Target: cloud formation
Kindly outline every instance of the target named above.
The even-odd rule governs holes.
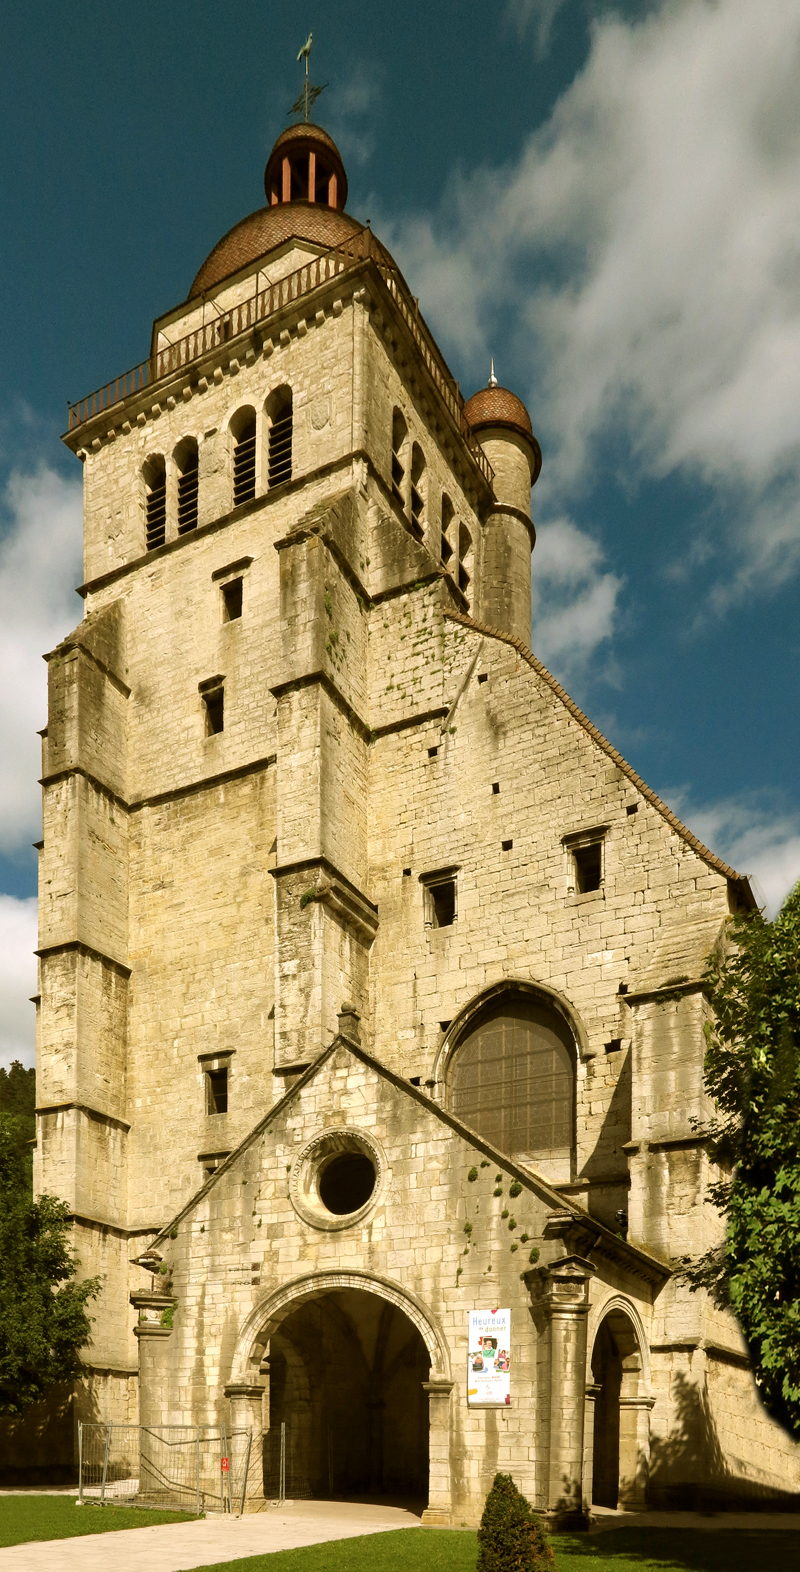
[[[15,1058],[29,1067],[35,1062],[35,1009],[30,1000],[36,991],[37,971],[35,953],[37,938],[37,901],[35,897],[20,900],[0,893],[0,1066],[7,1069]]]
[[[622,580],[603,566],[603,554],[597,542],[566,516],[541,525],[538,530],[532,571],[533,615],[532,643],[536,653],[543,662],[556,668],[565,682],[582,676],[589,657],[613,635]]]
[[[511,303],[517,331],[506,355],[536,371],[527,392],[549,457],[539,485],[539,503],[560,509],[588,485],[604,437],[625,438],[629,481],[678,474],[711,489],[726,548],[717,558],[718,583],[711,602],[720,610],[746,592],[772,587],[800,568],[800,97],[800,0],[666,0],[636,23],[610,15],[595,23],[588,63],[511,167],[463,172],[452,182],[439,215],[414,217],[391,236],[405,268],[413,274],[438,333],[481,377],[502,331],[501,316]]]
[[[664,797],[698,837],[740,872],[753,876],[766,901],[766,915],[773,920],[787,895],[800,878],[800,817],[779,801],[760,796],[725,799],[703,806],[694,806],[688,790],[665,791]]]
[[[547,53],[555,18],[567,0],[507,0],[505,15],[506,19],[514,28],[520,38],[529,32],[533,33],[537,56],[541,58]]]
[[[4,675],[0,699],[0,851],[12,855],[40,834],[41,812],[40,792],[41,750],[36,728],[47,724],[47,674],[42,655],[53,648],[81,618],[81,608],[73,589],[81,580],[81,486],[78,480],[67,480],[43,466],[32,473],[10,475],[2,504],[8,523],[0,543],[0,667]]]

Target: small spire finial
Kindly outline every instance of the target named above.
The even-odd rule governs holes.
[[[291,110],[290,114],[302,114],[304,122],[308,122],[311,108],[326,85],[318,86],[311,84],[309,80],[309,57],[313,39],[313,32],[309,32],[308,38],[298,53],[297,61],[304,60],[305,72],[303,89]]]
[[[492,358],[490,376],[487,386],[490,388],[496,388],[498,384],[494,369],[494,363]]]

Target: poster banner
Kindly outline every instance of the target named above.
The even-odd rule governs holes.
[[[510,1406],[510,1309],[474,1310],[469,1313],[468,1370],[468,1405]]]

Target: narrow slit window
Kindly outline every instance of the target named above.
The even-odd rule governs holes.
[[[243,607],[243,580],[239,578],[230,581],[221,587],[223,615],[223,622],[230,622],[241,618]]]
[[[245,410],[240,412],[232,425],[234,439],[233,462],[233,503],[234,507],[255,498],[256,455],[256,424],[255,411]]]
[[[155,456],[147,461],[144,469],[146,525],[146,550],[153,550],[165,543],[166,535],[166,469],[165,460],[160,456]]]
[[[411,521],[418,533],[423,534],[425,526],[425,507],[426,467],[424,455],[419,445],[414,443],[412,449],[411,480]]]
[[[271,488],[291,480],[292,476],[293,409],[291,389],[283,388],[273,394],[267,404],[268,430],[268,484]]]
[[[224,688],[222,684],[217,684],[201,690],[201,695],[205,709],[206,719],[206,735],[211,736],[221,733],[224,729]]]
[[[451,532],[454,516],[454,509],[450,497],[443,493],[441,509],[441,540],[440,553],[442,565],[446,568],[453,556],[453,544],[451,538]]]
[[[406,504],[405,491],[405,456],[408,428],[405,420],[401,412],[395,408],[393,413],[392,430],[392,461],[391,465],[392,493],[395,498],[404,509]]]
[[[196,529],[198,521],[198,493],[199,463],[197,442],[192,439],[186,439],[175,452],[178,475],[178,534],[181,535]]]
[[[205,1075],[206,1087],[206,1112],[210,1115],[225,1114],[228,1110],[228,1068],[208,1070]]]

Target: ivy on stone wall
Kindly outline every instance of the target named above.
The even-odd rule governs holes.
[[[708,1288],[717,1304],[732,1308],[747,1339],[762,1400],[770,1413],[800,1439],[800,885],[796,886],[772,924],[755,915],[731,923],[734,948],[706,974],[716,1015],[706,1029],[705,1086],[716,1104],[716,1117],[705,1130],[710,1158],[720,1165],[723,1177],[711,1188],[711,1198],[728,1222],[724,1241],[698,1260],[684,1262],[683,1278],[694,1288]]]

